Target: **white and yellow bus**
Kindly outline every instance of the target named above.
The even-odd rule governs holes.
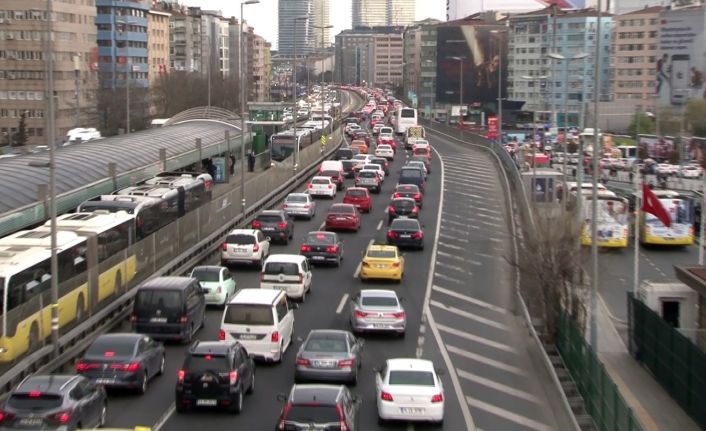
[[[134,277],[136,268],[136,261],[130,247],[134,241],[134,223],[126,213],[104,214],[78,213],[61,216],[57,222],[57,249],[59,293],[58,310],[60,331],[72,324],[80,321],[120,294]],[[0,277],[2,324],[0,338],[0,362],[9,363],[38,348],[51,334],[51,246],[51,231],[46,225],[32,230],[21,231],[0,239]]]
[[[590,246],[592,243],[592,222],[597,223],[597,244],[599,247],[614,248],[624,248],[628,247],[630,234],[629,225],[629,207],[628,200],[618,196],[613,192],[606,190],[599,191],[597,198],[597,216],[593,215],[593,194],[584,190],[582,207],[584,216],[584,222],[581,229],[581,241],[583,245]]]
[[[694,245],[694,200],[690,197],[671,190],[652,190],[655,195],[660,201],[669,215],[672,222],[670,227],[666,227],[660,220],[653,215],[645,212],[640,212],[639,226],[640,232],[640,240],[642,244],[680,246]]]

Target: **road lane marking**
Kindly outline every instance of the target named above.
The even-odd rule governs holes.
[[[443,242],[445,243],[440,243],[440,246],[451,249],[461,251],[463,251],[468,250],[464,247],[458,246],[449,244],[448,242]],[[451,238],[455,238],[456,237],[446,236],[447,237]],[[444,236],[446,235],[442,235],[440,236]]]
[[[435,307],[460,316],[501,330],[508,331],[511,329],[506,325],[497,321],[480,316],[476,314],[447,305],[438,301],[432,300],[429,304]]]
[[[437,255],[440,256],[454,260],[456,260],[462,262],[466,262],[466,258],[462,256],[455,254],[448,253],[440,251],[437,251]]]
[[[538,431],[552,431],[552,428],[542,423],[533,420],[510,411],[468,396],[466,396],[466,400],[469,405],[475,408],[523,426]]]
[[[456,221],[446,218],[442,217],[441,221],[445,224],[449,224],[454,225],[466,227],[466,223]],[[464,218],[464,220],[467,220],[467,218]]]
[[[467,403],[463,402],[465,396],[461,384],[450,357],[447,351],[431,310],[429,303],[430,302],[436,262],[436,255],[438,248],[441,225],[441,219],[444,200],[444,181],[445,183],[444,161],[440,154],[433,146],[432,149],[436,154],[440,164],[440,188],[442,191],[439,196],[439,201],[436,218],[437,220],[430,265],[427,279],[427,283],[423,306],[423,316],[427,318],[427,323],[432,332],[441,356],[448,371],[448,376],[453,386],[455,394],[458,400],[465,423],[465,429],[469,431],[476,431],[476,427],[468,405]]]
[[[164,426],[169,419],[175,412],[175,405],[176,404],[172,403],[167,410],[160,418],[152,427],[151,429],[154,431],[160,431]]]
[[[383,224],[383,220],[380,220],[376,228],[376,229],[378,232],[381,228]]]
[[[326,221],[322,222],[318,229],[319,231],[323,231],[325,227],[325,223],[327,222],[324,222]]]
[[[504,371],[520,376],[527,376],[526,372],[520,368],[510,365],[504,363],[457,347],[447,344],[446,347],[448,351],[455,354],[492,367]]]
[[[486,378],[461,369],[457,369],[458,373],[460,377],[473,382],[489,388],[509,395],[518,398],[538,404],[542,404],[541,400],[535,396],[529,393],[512,387]]]
[[[353,278],[358,278],[359,275],[362,267],[362,262],[358,264],[355,271],[353,275]]]
[[[449,264],[444,262],[437,259],[436,264],[437,265],[448,269],[466,274],[467,274],[467,269],[459,266]]]
[[[457,284],[465,286],[467,285],[467,281],[448,276],[444,274],[437,271],[434,274],[434,276]],[[466,275],[470,277],[473,274],[469,272]]]
[[[435,285],[433,285],[432,288],[433,290],[473,304],[502,314],[506,314],[509,312],[503,308],[484,301],[479,300],[469,296],[461,294],[461,293]]]
[[[471,334],[464,330],[461,330],[444,325],[438,324],[437,326],[439,331],[441,331],[453,335],[500,350],[511,353],[517,354],[516,349],[506,344],[500,343],[486,338]]]
[[[345,293],[342,297],[340,302],[336,310],[336,314],[341,314],[342,311],[349,297],[349,293]]]

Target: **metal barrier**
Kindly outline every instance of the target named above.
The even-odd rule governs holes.
[[[632,294],[628,292],[629,332],[629,350],[635,359],[645,364],[656,379],[670,395],[702,429],[706,429],[706,354],[697,346]]]
[[[641,431],[642,429],[625,401],[598,358],[586,341],[582,332],[567,314],[561,312],[559,318],[559,332],[557,346],[566,367],[573,378],[585,402],[586,409],[593,419],[596,426],[600,431]]]

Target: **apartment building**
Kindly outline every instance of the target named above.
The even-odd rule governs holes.
[[[250,100],[255,101],[262,102],[270,100],[270,89],[272,82],[272,74],[271,43],[267,41],[260,35],[253,35],[251,48],[252,56],[252,69],[248,74],[250,77]]]
[[[148,52],[149,74],[149,81],[151,87],[161,75],[168,73],[170,62],[170,13],[165,11],[153,8],[149,10],[148,17],[148,38],[149,48]]]
[[[202,23],[201,28],[203,33],[201,38],[202,48],[202,67],[205,73],[211,72],[212,75],[219,74],[224,77],[230,75],[230,34],[229,30],[230,24],[230,20],[223,17],[222,12],[213,10],[201,10],[201,17]]]
[[[47,65],[44,45],[46,38],[45,27],[47,23],[46,2],[42,0],[3,0],[0,4],[0,146],[16,144],[21,116],[25,117],[26,145],[48,145],[47,112],[47,94],[45,69]],[[98,85],[98,56],[96,44],[96,8],[92,2],[79,0],[73,3],[52,2],[54,18],[53,71],[56,100],[56,123],[55,134],[57,141],[62,141],[68,130],[78,126],[93,127],[96,115],[96,92]]]
[[[200,8],[189,8],[187,9],[175,9],[171,11],[169,41],[169,46],[170,54],[169,59],[170,69],[174,71],[197,72],[203,73],[202,62],[202,42],[203,34]]]
[[[335,81],[359,85],[364,82],[371,85],[388,86],[402,85],[403,77],[403,37],[401,29],[397,27],[380,27],[362,28],[346,30],[336,35],[335,60]]]
[[[405,60],[404,68],[404,93],[409,97],[413,94],[417,101],[418,106],[430,110],[434,106],[436,89],[437,39],[436,27],[441,21],[434,19],[427,19],[415,23],[407,28],[403,34],[404,44],[404,51],[403,56]]]
[[[612,55],[611,88],[613,99],[616,103],[623,101],[633,102],[637,109],[653,111],[655,102],[656,64],[659,53],[659,41],[660,15],[665,8],[661,6],[656,6],[641,9],[614,17],[612,37]]]

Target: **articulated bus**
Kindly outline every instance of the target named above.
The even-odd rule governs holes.
[[[68,325],[79,322],[119,295],[135,275],[135,258],[128,253],[135,238],[132,217],[126,213],[106,214],[77,213],[60,216],[57,221],[57,250],[59,295],[58,308],[60,330],[64,330]],[[51,255],[51,229],[47,226],[41,226],[35,229],[17,232],[0,240],[0,288],[2,292],[2,333],[0,337],[0,363],[8,363],[40,347],[51,333],[51,295],[50,288],[52,276],[50,261]]]
[[[693,198],[670,190],[652,190],[667,211],[672,221],[671,227],[667,227],[658,219],[654,215],[640,211],[639,229],[640,229],[640,239],[642,244],[685,246],[694,244],[694,235],[695,203]]]
[[[599,247],[614,248],[624,248],[628,247],[630,233],[629,228],[629,204],[626,198],[619,197],[613,192],[606,190],[598,191],[597,201],[598,207],[596,216],[593,215],[593,194],[584,190],[582,208],[585,220],[581,228],[581,240],[582,244],[588,246],[592,244],[592,223],[597,222],[597,244]]]

